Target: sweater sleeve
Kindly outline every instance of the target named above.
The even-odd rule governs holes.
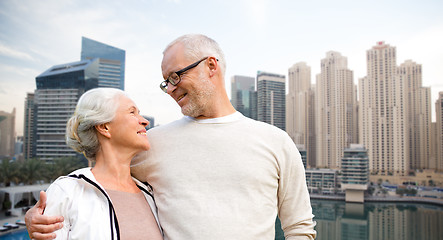
[[[146,172],[147,174],[149,168],[148,163],[146,160],[148,156],[148,153],[149,152],[145,151],[138,154],[132,159],[131,164],[131,175],[135,178],[141,182],[148,182],[147,179]]]
[[[313,221],[313,217],[309,193],[307,187],[304,168],[300,154],[292,140],[286,135],[284,142],[282,145],[282,153],[277,157],[280,165],[280,175],[278,191],[278,213],[285,236],[284,238],[293,240],[298,239],[315,239],[316,235],[316,231],[314,230],[315,222]]]
[[[59,230],[55,231],[56,236],[55,240],[63,240],[68,239],[69,235],[70,227],[70,222],[69,210],[71,207],[71,200],[67,192],[61,186],[57,180],[48,188],[46,192],[47,196],[47,201],[45,210],[43,215],[54,216],[64,216],[63,228]]]

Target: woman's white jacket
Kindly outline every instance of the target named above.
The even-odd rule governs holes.
[[[74,171],[67,176],[63,176],[54,181],[47,190],[47,202],[44,215],[53,216],[64,216],[63,228],[55,232],[58,239],[110,239],[115,240],[120,239],[119,228],[118,222],[112,202],[108,194],[102,186],[97,182],[92,173],[90,168],[85,168]],[[156,220],[161,232],[162,232],[158,219],[156,206],[154,201],[152,188],[149,184],[145,184],[133,178],[137,185],[143,193],[147,201]],[[128,201],[128,208],[132,204]]]

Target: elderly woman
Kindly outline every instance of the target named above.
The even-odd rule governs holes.
[[[64,216],[63,228],[55,232],[57,239],[162,239],[162,234],[158,219],[151,188],[131,177],[130,172],[130,162],[135,155],[150,148],[145,128],[149,122],[139,114],[139,110],[132,100],[121,90],[110,88],[97,88],[84,93],[79,100],[75,113],[68,122],[66,136],[68,146],[85,155],[88,160],[95,161],[94,167],[79,169],[66,176],[58,178],[47,190],[47,203],[43,214],[51,216]]]

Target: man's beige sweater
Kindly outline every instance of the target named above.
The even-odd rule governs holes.
[[[226,117],[200,121],[187,117],[166,125],[154,128],[147,133],[152,148],[134,159],[131,171],[135,177],[152,185],[160,222],[164,231],[165,239],[176,240],[180,239],[205,240],[260,239],[273,240],[275,232],[275,221],[278,213],[287,239],[311,239],[315,237],[313,217],[305,177],[304,169],[300,155],[293,142],[285,132],[273,126],[247,118],[237,112]]]

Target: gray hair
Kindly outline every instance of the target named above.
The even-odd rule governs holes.
[[[217,58],[219,63],[222,75],[225,76],[226,66],[226,61],[223,52],[220,47],[216,41],[204,35],[200,34],[188,34],[180,37],[176,39],[172,42],[165,48],[164,53],[171,47],[179,43],[183,44],[185,51],[185,55],[188,59],[197,60],[205,57],[212,56]]]
[[[100,147],[95,126],[109,122],[113,120],[119,105],[118,100],[120,96],[127,96],[122,90],[113,88],[95,88],[84,93],[78,101],[74,115],[67,121],[66,136],[66,141],[67,145],[76,151],[84,154],[87,159],[94,161],[96,156],[96,154]]]

